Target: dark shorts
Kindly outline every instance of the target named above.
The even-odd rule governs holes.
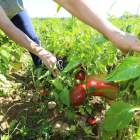
[[[28,10],[23,10],[25,11],[20,12],[11,19],[11,22],[18,28],[22,31],[31,39],[38,44],[39,44],[39,41],[34,30],[34,28],[32,24],[28,14],[27,11]],[[40,58],[32,53],[30,52],[31,55],[34,63],[36,67],[39,67],[40,66],[42,62]]]

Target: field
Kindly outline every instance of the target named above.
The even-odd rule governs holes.
[[[55,18],[39,19],[37,18],[31,19],[40,42],[41,46],[55,55],[62,57],[67,56],[66,62],[68,63],[64,70],[60,71],[59,75],[56,79],[52,78],[50,71],[42,64],[40,68],[36,69],[29,54],[29,52],[9,39],[1,30],[0,33],[0,139],[3,140],[139,140],[140,138],[140,67],[140,53],[129,51],[125,57],[110,41],[95,30],[80,21],[74,17],[61,19]],[[82,81],[75,78],[75,74],[81,70],[85,71],[85,78],[89,75],[107,74],[106,81],[116,81],[119,86],[119,92],[117,98],[114,100],[109,100],[101,96],[87,96],[86,100],[80,105],[71,105],[70,102],[69,90],[75,85],[80,83],[85,84],[86,82],[86,78]],[[140,40],[140,16],[136,15],[131,15],[126,12],[123,17],[119,18],[110,15],[109,21],[123,31],[135,34]],[[111,99],[114,96],[112,92]]]

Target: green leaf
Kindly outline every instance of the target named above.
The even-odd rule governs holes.
[[[58,95],[57,91],[53,90],[53,94],[56,100],[58,101],[59,99],[59,93]]]
[[[70,130],[74,132],[76,131],[76,126],[75,125],[71,125]]]
[[[87,135],[93,134],[92,131],[92,130],[91,126],[89,126],[84,129],[84,130]]]
[[[130,58],[127,58],[118,66],[105,78],[105,80],[110,81],[117,81],[128,80],[139,76],[140,72],[140,63],[138,59],[133,57],[128,57]]]
[[[91,34],[90,36],[91,38],[91,46],[94,44],[96,39],[95,39],[94,35]]]
[[[57,6],[57,13],[58,13],[61,7],[58,3]]]
[[[134,137],[133,135],[133,140],[140,140],[140,137],[139,137],[135,135]]]
[[[136,92],[137,97],[139,100],[140,96],[140,89],[137,89]]]
[[[121,81],[119,92],[119,96],[123,96],[125,93],[129,88],[132,84],[134,80],[133,79],[129,79],[131,80]]]
[[[9,59],[11,55],[10,54],[10,53],[3,48],[1,52],[1,55],[7,58],[8,59]]]
[[[20,130],[21,135],[23,136],[27,136],[29,131],[29,128],[27,127],[22,127]]]
[[[39,80],[43,79],[51,74],[50,70],[48,70],[45,74],[39,77],[38,80]]]
[[[112,66],[116,58],[115,55],[110,55],[108,62],[108,65],[111,66]]]
[[[90,114],[88,115],[91,115],[93,109],[91,105],[85,104],[86,111]]]
[[[69,63],[68,64],[64,69],[63,72],[67,72],[71,70],[73,68],[77,66],[79,65],[77,64],[81,63],[77,60],[74,60]]]
[[[132,29],[133,29],[133,26],[131,25],[127,25],[126,30],[126,32],[131,33]]]
[[[140,136],[140,125],[137,131],[137,135]]]
[[[82,114],[80,115],[85,115],[85,111],[83,107],[84,106],[78,106],[79,112]]]
[[[96,38],[94,43],[98,44],[96,43],[102,43],[108,41],[108,39],[104,36],[103,36],[99,38]]]
[[[59,79],[59,78],[54,79],[56,80],[51,80],[53,85],[59,90],[62,91],[63,90],[63,86],[60,80]]]
[[[67,115],[67,116],[70,120],[74,120],[75,118],[75,113],[73,107],[69,107],[69,109],[68,107],[66,111]]]
[[[64,105],[61,100],[58,100],[58,108],[60,112],[62,110]]]
[[[69,92],[69,90],[65,88],[60,94],[60,98],[62,102],[66,105],[70,106]]]
[[[137,37],[140,41],[140,32],[137,36]]]
[[[43,68],[41,68],[41,67],[37,69],[37,77],[38,79],[41,75]]]
[[[7,68],[9,64],[7,57],[6,57],[2,55],[1,54],[1,59],[5,64]]]
[[[76,68],[73,72],[71,77],[75,78],[75,74],[79,72],[81,69],[82,68]]]
[[[4,63],[1,62],[0,66],[0,70],[2,74],[6,74],[7,73],[7,69]]]
[[[39,86],[41,81],[37,79],[35,82],[36,86]]]
[[[16,121],[17,120],[12,120],[10,123],[10,130],[11,130],[15,127]]]
[[[103,125],[104,129],[108,131],[113,131],[121,129],[127,126],[130,122],[133,116],[135,109],[136,108],[124,102],[120,101],[121,102],[116,102],[112,104],[110,108],[106,111],[105,117],[105,121]]]
[[[102,139],[105,140],[111,140],[112,137],[116,137],[117,134],[116,131],[108,131],[103,128],[103,126],[101,127],[102,135]]]
[[[16,51],[15,50],[12,52],[11,53],[16,59],[16,60],[20,61],[22,55]]]
[[[13,69],[17,70],[21,70],[22,68],[22,62],[16,62],[12,63],[12,65]]]
[[[140,88],[140,77],[135,81],[134,82],[134,90],[136,90]]]
[[[5,74],[5,76],[9,79],[17,80],[16,79],[16,78],[8,74]],[[7,82],[8,82],[8,81],[7,80]]]
[[[9,140],[9,135],[3,135],[2,137],[1,135],[1,140]]]

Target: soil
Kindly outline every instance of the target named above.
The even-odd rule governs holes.
[[[42,123],[37,123],[33,122],[32,117],[29,116],[33,116],[37,118],[36,120],[39,121],[40,119],[40,112],[42,112],[40,107],[35,103],[32,101],[26,100],[28,101],[22,101],[21,97],[19,96],[15,97],[17,98],[7,97],[0,97],[0,99],[1,103],[0,103],[3,114],[0,113],[0,124],[2,129],[6,132],[8,132],[9,127],[12,120],[16,120],[19,122],[21,119],[26,117],[26,123],[25,123],[27,127],[30,127],[30,125],[35,125],[31,127],[33,127],[38,131],[41,129]],[[44,113],[46,114],[45,118],[49,120],[48,121],[54,128],[54,124],[58,121],[62,121],[64,123],[68,123],[70,127],[70,125],[76,125],[77,122],[73,121],[69,121],[66,115],[66,108],[59,112],[58,110],[58,106],[55,107],[57,108],[50,110],[46,109]],[[102,117],[99,123],[92,126],[92,130],[94,134],[98,135],[100,127],[99,127],[104,117],[104,112],[100,111],[99,113],[99,107],[101,111],[101,104],[98,103],[97,100],[96,101],[95,106],[98,107],[98,110],[96,110],[96,116]],[[74,137],[80,140],[80,138],[84,140],[95,140],[97,139],[89,138],[91,137],[87,138],[83,137],[86,136],[85,132],[79,126],[79,129],[75,135]],[[81,124],[84,127],[88,126],[87,125],[86,121],[88,117],[92,117],[88,115],[87,114],[83,115],[80,114],[80,116],[78,120]],[[62,136],[64,136],[60,133],[55,133],[55,134],[52,138],[51,136],[51,140],[62,140]],[[11,138],[11,140],[15,140],[18,138],[22,137],[21,134],[17,134],[19,135],[13,135]],[[48,100],[44,100],[45,101],[39,103],[42,104],[46,104],[44,103],[49,101]],[[0,133],[0,134],[4,134],[1,130]],[[35,136],[32,140],[36,140]],[[95,101],[95,100],[93,101],[94,103]]]
[[[96,138],[91,137],[87,137],[87,136],[86,132],[82,129],[91,126],[93,134],[94,133],[98,138],[100,131],[100,127],[104,119],[105,109],[102,105],[103,104],[101,99],[97,97],[95,97],[91,99],[94,105],[94,109],[92,115],[88,115],[87,113],[81,114],[79,112],[75,112],[78,117],[75,121],[71,121],[67,119],[66,113],[67,105],[62,111],[58,111],[58,106],[56,103],[56,107],[52,109],[48,109],[48,102],[52,101],[51,98],[47,97],[40,97],[40,95],[36,93],[32,78],[32,74],[30,70],[28,69],[23,68],[17,72],[15,71],[9,71],[9,74],[15,78],[16,79],[11,81],[14,82],[10,88],[8,96],[1,96],[0,99],[0,124],[1,128],[0,131],[0,135],[3,135],[8,133],[8,132],[12,132],[12,134],[10,138],[10,140],[16,140],[21,139],[24,137],[24,139],[39,140],[45,139],[45,137],[44,128],[46,124],[49,128],[45,130],[51,135],[50,139],[55,140],[70,139],[70,135],[66,137],[66,131],[64,132],[59,131],[55,129],[55,123],[59,121],[60,121],[64,124],[65,123],[69,125],[69,128],[72,124],[73,125],[77,126],[77,124],[80,124],[73,135],[73,139],[74,138],[78,140],[96,140]],[[97,124],[91,125],[86,122],[87,118],[92,117],[93,115],[97,117],[99,122],[95,123]],[[23,135],[25,134],[20,130],[24,128],[22,127],[28,128],[33,131],[29,132],[28,137]],[[11,124],[10,124],[14,119],[16,122],[16,124],[13,129],[17,127],[17,129],[10,131],[9,130]],[[42,137],[39,139],[37,139],[37,135],[38,136]],[[26,70],[26,73],[21,72]]]

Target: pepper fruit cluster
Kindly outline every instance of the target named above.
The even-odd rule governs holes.
[[[86,85],[82,83],[74,85],[70,90],[69,94],[70,96],[70,101],[71,105],[76,105],[76,106],[84,104],[84,103],[86,100],[87,96],[100,96],[105,98],[105,99],[113,101],[118,97],[119,87],[118,83],[113,81],[105,81],[104,78],[108,75],[104,74],[100,74],[96,75],[88,75],[88,77],[86,79]]]

